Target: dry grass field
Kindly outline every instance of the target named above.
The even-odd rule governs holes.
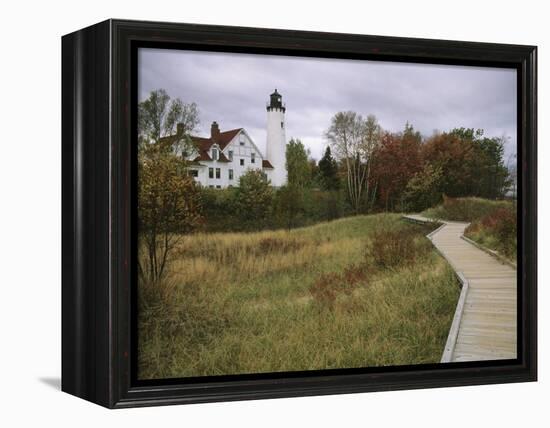
[[[458,284],[451,269],[424,236],[430,229],[404,222],[396,213],[346,218],[300,229],[242,233],[193,234],[182,238],[170,264],[169,274],[160,283],[139,283],[139,378],[144,379],[341,368],[430,363],[439,362],[459,294]]]

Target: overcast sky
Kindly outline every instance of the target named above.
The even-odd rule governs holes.
[[[363,115],[374,114],[384,129],[394,132],[402,131],[407,120],[425,136],[430,136],[435,130],[444,131],[457,127],[482,128],[487,136],[507,136],[506,159],[516,151],[516,70],[460,66],[428,65],[356,60],[323,59],[260,55],[218,53],[141,48],[139,52],[138,83],[139,101],[146,99],[150,91],[161,88],[165,89],[171,97],[198,104],[201,122],[197,134],[208,137],[211,121],[218,121],[221,131],[242,127],[246,129],[260,149],[265,154],[266,124],[266,104],[270,95],[276,87],[286,103],[286,137],[300,138],[310,150],[312,157],[319,159],[327,144],[324,133],[330,124],[331,117],[339,111],[352,110]]]

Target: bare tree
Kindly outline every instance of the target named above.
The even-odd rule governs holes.
[[[349,199],[356,212],[359,213],[363,202],[371,204],[374,198],[376,185],[371,188],[370,175],[373,152],[380,139],[381,129],[375,116],[369,115],[366,120],[360,115],[351,111],[337,113],[332,119],[330,126],[325,135],[337,158],[345,163],[346,171],[347,189]]]
[[[186,149],[190,142],[189,134],[196,128],[199,123],[199,112],[196,103],[185,103],[179,98],[171,99],[164,89],[159,89],[152,91],[147,99],[139,103],[138,108],[138,134],[140,147],[147,143],[158,143],[162,138],[176,133],[176,128],[179,127],[178,132],[183,137],[173,141],[171,147],[176,153],[181,152]]]

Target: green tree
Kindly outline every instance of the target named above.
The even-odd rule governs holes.
[[[340,186],[340,181],[338,175],[338,165],[336,160],[332,156],[330,146],[327,146],[324,154],[318,164],[319,174],[319,180],[321,187],[325,190],[338,190]]]
[[[503,196],[511,183],[509,172],[504,163],[504,143],[507,137],[495,138],[491,138],[485,137],[483,129],[463,128],[456,128],[450,131],[450,135],[456,136],[461,141],[471,146],[474,154],[469,160],[468,166],[471,171],[472,182],[470,194],[473,195],[488,198],[495,198]]]
[[[311,168],[308,159],[308,153],[303,144],[299,139],[291,139],[286,146],[286,157],[287,181],[289,186],[295,186],[301,188],[307,187],[311,185]]]
[[[308,158],[308,152],[302,142],[298,139],[291,139],[286,147],[286,156],[287,184],[279,189],[276,193],[276,198],[274,206],[274,214],[280,224],[289,229],[296,226],[298,218],[304,212],[304,196],[305,188],[310,187],[313,182],[314,164]]]
[[[304,191],[301,187],[290,185],[286,185],[278,189],[276,193],[275,204],[274,203],[275,216],[280,226],[290,229],[297,226],[300,217],[304,211]]]
[[[269,215],[272,210],[273,198],[273,190],[270,182],[262,171],[254,169],[249,170],[239,178],[239,185],[236,191],[236,205],[239,215],[242,219],[246,228],[255,228],[262,227],[269,224]]]
[[[414,129],[414,126],[407,121],[403,132],[402,135],[404,139],[412,140],[416,141],[420,143],[422,140],[422,136],[420,132]]]
[[[475,192],[478,196],[489,198],[496,198],[504,196],[511,183],[511,177],[509,171],[504,162],[504,145],[505,137],[499,138],[484,138],[475,139],[473,143],[480,154],[478,161],[478,166],[480,173],[477,182],[477,188]]]
[[[138,260],[138,271],[141,278],[147,281],[154,282],[162,278],[166,271],[166,267],[170,260],[171,253],[183,235],[192,231],[201,223],[201,208],[199,191],[192,177],[185,174],[185,161],[180,157],[172,153],[160,150],[158,145],[150,145],[143,148],[138,155],[138,218],[140,249],[140,256]]]
[[[408,182],[405,189],[403,198],[405,210],[417,212],[436,205],[441,201],[442,195],[440,190],[443,173],[441,166],[428,165],[423,170],[415,174]]]

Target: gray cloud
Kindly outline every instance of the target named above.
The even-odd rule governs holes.
[[[482,128],[488,136],[507,136],[506,157],[516,152],[516,70],[481,67],[413,64],[367,61],[325,59],[153,49],[140,49],[138,71],[138,98],[144,100],[153,89],[164,88],[173,97],[198,104],[201,115],[200,135],[208,134],[210,122],[216,120],[222,129],[245,127],[261,150],[265,148],[266,103],[273,88],[278,88],[287,107],[287,137],[299,137],[311,151],[313,157],[319,159],[326,144],[324,133],[330,123],[331,118],[337,111],[352,110],[364,115],[375,114],[384,129],[391,131],[401,131],[408,120],[427,137],[437,130],[443,131],[456,127]]]

